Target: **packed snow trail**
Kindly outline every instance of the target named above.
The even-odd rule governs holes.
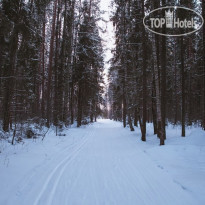
[[[78,140],[68,146],[65,144],[64,148],[57,153],[53,154],[48,161],[35,167],[33,171],[28,173],[19,182],[8,194],[3,201],[0,201],[0,205],[174,205],[195,205],[200,204],[190,191],[177,182],[164,170],[158,167],[140,145],[136,143],[136,137],[130,136],[129,130],[122,128],[121,124],[108,120],[101,120],[101,121],[87,127],[81,132],[77,132],[80,136]]]

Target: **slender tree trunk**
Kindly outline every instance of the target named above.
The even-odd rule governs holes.
[[[157,124],[157,120],[156,105],[156,89],[155,80],[156,82],[155,77],[155,75],[153,75],[152,91],[152,110],[153,122],[154,130],[154,134],[157,134],[158,133]],[[153,72],[154,70],[154,64],[153,66]]]
[[[138,127],[138,117],[137,108],[135,108],[134,115],[134,126]]]
[[[205,23],[203,26],[203,113],[202,126],[205,131]],[[205,1],[203,0],[202,1],[202,15],[205,20]]]
[[[58,68],[58,86],[57,90],[58,96],[58,103],[57,107],[59,119],[59,121],[64,122],[66,125],[67,119],[67,114],[68,90],[67,92],[68,88],[69,80],[66,78],[68,78],[67,57],[67,50],[69,50],[68,41],[67,36],[70,31],[68,27],[69,23],[68,10],[67,6],[68,2],[66,1],[64,1],[65,8],[64,12],[64,16],[63,33],[61,47],[60,55],[59,57],[60,65]]]
[[[77,41],[77,31],[74,38],[73,35],[74,35],[72,32],[72,42],[70,50],[72,52],[73,50],[73,55],[69,55],[71,56],[71,63],[72,65],[70,70],[71,72],[71,76],[70,74],[71,78],[70,91],[70,110],[71,124],[75,123],[74,122],[74,84],[73,79],[74,81],[73,76],[74,78],[73,71],[73,67],[75,67],[76,63],[76,49],[72,50],[72,45],[77,43],[73,41]],[[75,0],[73,0],[72,3],[72,8],[71,15],[72,13],[71,18],[72,25],[71,29],[73,33],[75,29],[75,24],[73,23],[74,21],[75,5]]]
[[[126,125],[126,113],[127,115],[126,111],[127,107],[125,94],[124,87],[123,89],[123,125],[125,129]]]
[[[184,52],[183,37],[181,37],[181,86],[182,98],[181,111],[181,115],[182,131],[182,137],[185,137],[185,78],[184,63]]]
[[[175,41],[174,48],[174,85],[175,99],[175,125],[177,124],[178,118],[178,100],[177,89],[178,91],[177,86],[177,70],[176,55],[176,43]]]
[[[44,12],[43,28],[42,37],[43,35],[42,44],[42,92],[41,90],[42,94],[41,109],[42,118],[44,119],[45,117],[45,31],[46,17],[46,13],[44,10],[45,14]]]
[[[159,81],[160,83],[158,69],[157,67],[159,66],[157,62],[157,53],[156,48],[158,43],[156,39],[159,38],[156,36],[152,38],[154,43],[153,44],[153,51],[154,67],[154,75],[155,79],[156,93],[156,102],[157,118],[158,132],[158,136],[160,139],[160,145],[164,145],[164,131],[162,127],[162,113],[161,108],[162,110],[161,103],[160,88]]]
[[[143,108],[143,113],[142,130],[142,135],[141,139],[142,141],[146,141],[146,129],[147,113],[147,73],[146,69],[147,63],[147,59],[146,42],[146,35],[144,26],[143,24],[142,31],[142,38],[143,60],[143,70],[142,68],[143,76]],[[145,14],[144,7],[144,0],[141,1],[142,5],[142,16],[143,18]]]
[[[59,68],[59,54],[60,44],[61,26],[60,14],[61,8],[60,1],[59,3],[57,15],[57,18],[55,39],[55,53],[54,72],[54,108],[54,115],[53,117],[54,125],[57,126],[59,125],[59,121],[62,121],[62,104],[63,98],[58,95],[59,93],[59,84],[62,83],[62,79],[63,78],[59,79],[59,69],[63,69],[61,68]],[[63,87],[60,88],[63,90]]]
[[[51,110],[51,88],[52,74],[53,58],[54,43],[55,33],[56,18],[57,8],[58,0],[55,0],[54,4],[53,13],[52,27],[51,31],[50,48],[49,58],[48,73],[48,78],[47,95],[47,127],[50,127]]]
[[[134,127],[133,127],[131,115],[129,110],[128,112],[128,120],[129,126],[131,131],[135,131]]]
[[[73,100],[74,94],[73,82],[72,84],[71,82],[70,91],[70,109],[71,123],[72,125],[74,122],[74,113],[73,106],[73,102],[74,98]]]
[[[78,106],[77,121],[77,127],[80,127],[82,124],[82,87],[81,82],[79,86],[78,97]]]
[[[15,80],[14,76],[16,64],[16,55],[18,43],[18,32],[16,27],[15,25],[14,30],[11,38],[10,47],[10,61],[9,66],[6,72],[6,76],[7,78],[5,83],[5,87],[4,104],[3,123],[3,129],[6,133],[7,132],[9,131],[9,127],[11,115],[11,108],[13,93],[14,82]]]
[[[93,99],[91,103],[90,114],[90,122],[93,123],[94,119],[94,112],[95,106],[95,102]]]
[[[161,67],[162,71],[161,80],[161,98],[162,114],[162,127],[163,131],[164,139],[166,139],[166,61],[167,63],[166,56],[166,36],[161,36],[162,40],[162,45],[161,62]],[[162,5],[165,5],[166,1],[167,0],[162,0]],[[166,33],[166,27],[163,27],[163,33]]]

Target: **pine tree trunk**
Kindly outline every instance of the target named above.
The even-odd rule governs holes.
[[[152,91],[152,112],[153,122],[154,130],[154,134],[157,134],[158,133],[157,124],[157,120],[156,105],[156,89],[155,80],[156,82],[155,77],[155,75],[153,75]],[[153,66],[153,72],[154,70],[154,64]]]
[[[67,38],[69,30],[68,27],[68,23],[69,19],[68,14],[68,10],[67,6],[68,2],[66,0],[64,3],[65,7],[64,14],[64,18],[63,31],[61,49],[59,59],[60,67],[59,65],[58,72],[58,82],[57,91],[58,101],[57,110],[59,118],[58,120],[65,123],[66,125],[67,121],[67,113],[68,91],[69,90],[68,87],[69,82],[68,78],[67,57],[66,59],[67,54],[68,46]]]
[[[135,108],[134,117],[134,126],[138,127],[138,117],[137,108]]]
[[[95,102],[96,101],[92,100],[90,110],[90,122],[93,123],[94,119],[94,112],[95,106]]]
[[[49,57],[48,74],[48,78],[47,95],[47,127],[50,127],[51,109],[51,88],[52,74],[53,58],[54,43],[55,33],[56,18],[57,8],[58,0],[55,0],[54,4],[53,13],[52,27],[50,43],[50,50]]]
[[[60,69],[59,62],[59,56],[60,42],[61,29],[61,25],[60,16],[61,6],[59,5],[58,7],[57,18],[55,39],[55,53],[54,70],[54,106],[53,111],[54,115],[53,117],[54,125],[57,126],[58,126],[60,121],[62,121],[62,103],[63,99],[58,94],[59,89],[59,84],[62,83],[62,78],[59,78],[59,70],[62,69],[63,65]],[[61,90],[62,89],[60,92],[62,92],[63,88],[62,86]]]
[[[183,37],[181,37],[181,91],[182,96],[181,111],[181,116],[182,132],[182,137],[185,137],[185,79],[184,64],[184,52]]]
[[[162,71],[161,80],[161,98],[162,114],[162,126],[164,137],[165,140],[166,138],[166,107],[166,60],[166,36],[161,36],[162,40],[162,45],[161,62]],[[163,33],[166,33],[166,27],[163,27]],[[162,5],[165,5],[166,1],[164,0],[162,0]]]
[[[123,88],[123,125],[125,129],[126,125],[126,112],[127,106],[126,101],[125,92]]]
[[[78,97],[78,106],[77,121],[77,127],[80,127],[82,124],[82,86],[80,82],[79,86]]]
[[[11,38],[10,47],[10,60],[9,65],[7,68],[5,75],[7,78],[5,84],[4,104],[3,109],[4,107],[3,120],[3,130],[6,132],[10,131],[9,130],[10,119],[12,114],[11,113],[11,107],[13,95],[13,90],[15,78],[14,77],[15,70],[16,64],[16,55],[18,43],[18,32],[16,27],[15,25],[14,30]]]
[[[154,69],[154,74],[156,90],[156,102],[157,118],[158,132],[158,136],[160,139],[160,145],[164,145],[164,131],[162,127],[162,113],[161,109],[162,109],[161,103],[160,88],[160,82],[158,69],[157,56],[158,54],[156,49],[158,42],[158,37],[156,36],[154,37],[153,38],[153,51]]]
[[[143,60],[143,66],[142,70],[143,76],[143,94],[143,113],[142,130],[142,135],[141,139],[142,141],[146,141],[146,129],[147,113],[147,73],[146,69],[147,63],[147,59],[146,42],[146,35],[144,26],[143,24],[142,31],[142,38]],[[142,5],[142,13],[143,19],[145,14],[144,7],[144,0],[141,1]]]
[[[73,106],[73,102],[74,98],[73,100],[74,94],[73,82],[72,84],[71,82],[70,91],[70,110],[71,124],[75,123],[74,122],[74,113]]]
[[[174,93],[175,97],[175,117],[174,124],[176,125],[178,121],[178,99],[177,95],[178,97],[177,92],[177,70],[176,55],[176,43],[175,41],[174,48],[174,91],[175,95]]]
[[[70,93],[70,112],[71,124],[75,123],[74,122],[74,86],[73,79],[74,81],[73,77],[74,79],[73,72],[73,67],[75,67],[76,62],[75,57],[76,59],[76,51],[74,48],[74,52],[72,49],[72,45],[74,44],[74,39],[73,35],[74,35],[73,31],[75,30],[74,18],[75,8],[75,0],[72,1],[71,19],[72,24],[71,27],[73,29],[69,29],[72,31],[71,34],[72,37],[71,40],[70,52],[72,53],[72,51],[73,51],[73,57],[71,53],[70,55],[71,63],[72,65],[70,70],[71,74],[70,76],[71,76]],[[77,40],[77,36],[75,38],[76,38],[75,41]],[[77,33],[76,31],[76,36],[77,34]]]
[[[135,131],[134,127],[133,126],[131,116],[130,111],[128,111],[128,120],[129,126],[131,131]]]
[[[205,23],[203,26],[203,113],[202,126],[204,129],[205,131]],[[205,20],[205,1],[203,0],[202,1],[202,15]]]
[[[42,44],[42,94],[41,109],[41,113],[43,120],[45,117],[45,29],[46,25],[45,27],[46,21],[46,13],[44,10],[45,14],[44,12],[43,28],[42,37],[43,35]]]

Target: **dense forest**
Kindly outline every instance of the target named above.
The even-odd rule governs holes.
[[[193,0],[188,3],[184,0],[168,2],[164,0],[157,1],[131,0],[113,0],[113,14],[110,18],[114,25],[116,49],[112,51],[113,57],[110,62],[110,67],[108,77],[108,89],[104,77],[104,49],[100,35],[101,29],[98,23],[101,19],[101,13],[98,0],[0,0],[0,127],[5,133],[12,131],[14,140],[17,131],[22,130],[25,124],[31,125],[35,123],[48,128],[53,125],[60,128],[77,123],[77,127],[87,123],[96,121],[98,116],[104,116],[113,120],[122,121],[124,128],[128,125],[133,132],[136,125],[141,127],[142,141],[146,141],[146,123],[153,123],[154,131],[160,139],[160,144],[164,146],[166,137],[166,126],[170,123],[182,126],[182,136],[186,135],[185,126],[197,125],[205,129],[205,26],[199,31],[183,37],[169,37],[156,35],[146,30],[143,23],[144,16],[150,11],[164,5],[178,5],[194,9],[205,18],[205,2]]]
[[[53,125],[61,127],[71,125],[76,119],[78,127],[91,121],[92,123],[101,113],[101,109],[100,105],[104,104],[102,96],[103,90],[103,68],[104,68],[102,44],[97,23],[100,17],[99,2],[95,1],[57,0],[15,0],[3,0],[0,4],[0,110],[0,118],[2,122],[2,128],[6,133],[10,130],[20,130],[18,127],[25,123],[40,123],[49,127]]]
[[[128,125],[133,132],[135,126],[140,126],[141,129],[142,141],[146,141],[146,123],[153,122],[154,132],[160,139],[160,144],[163,145],[166,138],[166,127],[169,122],[175,125],[181,124],[182,130],[181,136],[186,136],[185,130],[185,126],[197,125],[205,129],[205,32],[205,25],[200,31],[193,34],[179,37],[170,37],[157,35],[147,31],[144,26],[142,20],[148,12],[163,6],[181,6],[193,9],[199,13],[205,18],[205,2],[192,0],[188,2],[183,0],[177,1],[170,1],[160,0],[162,1],[127,0],[123,1],[115,0],[116,10],[112,18],[115,27],[116,43],[116,49],[113,53],[114,55],[109,73],[109,91],[108,95],[111,103],[111,110],[109,114],[112,119],[122,121],[124,126]]]

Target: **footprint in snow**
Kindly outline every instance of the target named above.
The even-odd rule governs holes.
[[[164,169],[164,167],[160,165],[157,166],[161,169]]]

